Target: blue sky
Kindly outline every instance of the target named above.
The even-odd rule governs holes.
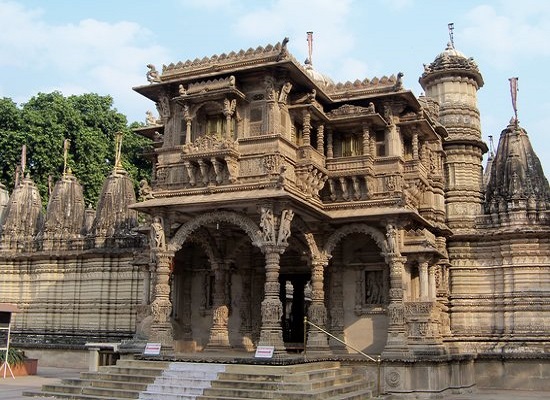
[[[550,62],[550,2],[543,0],[486,0],[262,0],[101,0],[85,1],[63,0],[0,0],[0,97],[9,97],[21,105],[36,93],[58,90],[66,95],[90,92],[113,95],[116,109],[128,116],[129,121],[145,121],[145,111],[155,109],[154,104],[132,91],[131,87],[146,84],[146,65],[152,63],[160,70],[163,64],[276,43],[288,35],[290,52],[300,61],[307,57],[306,31],[314,31],[313,56],[314,67],[334,80],[342,82],[404,72],[404,85],[418,95],[422,92],[418,79],[425,64],[430,63],[445,47],[449,39],[446,23],[453,22],[455,47],[467,56],[476,59],[486,84],[478,93],[484,140],[492,134],[496,146],[501,132],[513,115],[508,78],[519,76],[518,109],[520,124],[526,129],[548,177],[550,173],[550,139],[547,128],[550,124],[550,81],[547,73]]]

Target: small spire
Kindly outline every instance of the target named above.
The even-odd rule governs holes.
[[[450,22],[452,23],[448,23],[449,36],[450,40],[451,48],[455,49],[454,48],[454,23]]]
[[[494,147],[493,136],[491,135],[487,136],[489,137],[490,156],[491,157],[495,156],[494,155]]]
[[[313,33],[312,31],[308,31],[307,33],[308,51],[308,58],[307,60],[309,65],[312,65],[312,56],[313,46]]]
[[[511,77],[513,78],[509,78],[510,86],[510,91],[512,100],[512,104],[514,113],[515,124],[516,128],[518,127],[518,123],[519,123],[518,119],[517,108],[517,93],[519,89],[518,88],[518,82],[519,78],[517,77]]]
[[[26,144],[23,144],[22,148],[21,157],[21,176],[23,176],[25,175],[26,165]]]

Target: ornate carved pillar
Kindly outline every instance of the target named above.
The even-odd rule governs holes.
[[[364,123],[363,126],[363,138],[362,143],[363,155],[369,155],[370,153],[370,133],[368,124]]]
[[[428,261],[424,260],[420,260],[418,267],[419,271],[420,291],[420,300],[427,301],[429,296],[428,289]]]
[[[266,262],[265,270],[266,276],[264,290],[264,299],[261,304],[262,316],[262,324],[260,334],[260,339],[258,345],[269,346],[275,346],[275,353],[281,353],[285,351],[282,332],[281,319],[283,314],[281,302],[279,296],[280,291],[279,276],[280,265],[279,264],[281,253],[285,251],[278,246],[264,246],[264,250]]]
[[[324,125],[322,124],[318,127],[317,134],[317,151],[321,153],[322,154],[324,154]]]
[[[170,300],[170,289],[169,280],[171,271],[170,268],[174,254],[161,248],[152,249],[155,261],[154,269],[155,279],[155,283],[154,298],[151,305],[151,309],[153,316],[153,321],[151,327],[151,335],[150,340],[161,343],[163,350],[171,350],[173,347],[173,338],[172,325],[170,321],[170,316],[172,309],[172,304]]]
[[[323,329],[326,329],[327,311],[325,305],[324,280],[324,272],[325,268],[328,264],[328,257],[316,257],[312,262],[311,278],[312,292],[311,296],[312,300],[308,310],[308,319],[313,323]],[[307,345],[308,351],[323,352],[328,352],[329,350],[328,338],[326,334],[316,329],[310,328],[307,337]]]
[[[266,262],[265,271],[264,299],[261,304],[262,318],[262,323],[258,345],[265,346],[274,346],[275,350],[275,354],[280,354],[285,352],[281,322],[281,318],[283,314],[282,305],[279,297],[280,293],[279,274],[280,267],[279,263],[281,254],[283,254],[288,244],[287,240],[290,235],[290,225],[294,215],[293,211],[286,209],[282,211],[280,218],[274,215],[272,207],[262,207],[261,212],[261,220],[260,224],[263,241],[259,246],[264,254]]]
[[[401,257],[400,250],[399,231],[391,223],[386,226],[387,232],[387,244],[386,261],[389,265],[390,271],[390,283],[388,313],[389,318],[387,343],[382,354],[385,358],[390,358],[401,357],[409,355],[409,350],[407,344],[407,336],[405,323],[404,306],[403,281],[404,265],[406,261],[406,257]]]
[[[226,276],[225,265],[221,262],[216,262],[213,264],[214,274],[213,302],[212,324],[207,348],[230,348],[228,327],[229,313],[229,308],[226,299]]]
[[[333,138],[332,131],[328,130],[327,131],[327,158],[333,158]]]
[[[428,297],[430,301],[436,301],[436,296],[437,298],[436,291],[437,287],[436,286],[436,273],[437,265],[430,265],[428,269]]]
[[[230,101],[227,97],[224,101],[223,113],[226,118],[226,130],[224,134],[225,138],[231,138],[231,127],[232,117],[236,109],[236,100],[234,99]]]
[[[311,146],[310,132],[311,134],[311,115],[310,113],[307,109],[303,111],[303,145]]]
[[[413,158],[414,160],[418,160],[419,158],[419,146],[418,135],[418,131],[416,127],[414,127],[412,128],[413,132],[412,144]]]
[[[192,142],[191,134],[192,118],[190,114],[190,110],[188,105],[186,103],[183,107],[183,116],[186,123],[186,131],[185,144],[191,144]]]

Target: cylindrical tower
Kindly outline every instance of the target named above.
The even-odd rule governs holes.
[[[475,216],[481,214],[484,198],[483,194],[482,161],[483,154],[488,150],[486,145],[481,138],[481,132],[479,111],[477,105],[477,90],[484,85],[483,79],[477,65],[472,58],[468,58],[454,48],[453,44],[449,43],[445,51],[438,55],[432,63],[425,66],[425,70],[419,81],[425,92],[426,96],[439,102],[440,106],[439,121],[448,131],[448,135],[443,144],[446,155],[445,171],[446,175],[446,207],[448,224],[457,234],[460,229],[468,230],[475,227]]]

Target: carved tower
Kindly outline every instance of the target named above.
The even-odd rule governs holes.
[[[485,84],[477,65],[472,58],[468,58],[454,48],[453,44],[449,43],[444,51],[438,55],[432,63],[425,66],[425,70],[419,81],[425,92],[427,97],[438,101],[440,105],[439,122],[447,128],[448,136],[443,144],[446,155],[445,171],[447,179],[446,194],[447,221],[450,228],[454,230],[466,230],[474,228],[475,217],[482,213],[483,196],[482,159],[484,153],[488,150],[486,145],[481,139],[480,116],[477,104],[477,90]]]

